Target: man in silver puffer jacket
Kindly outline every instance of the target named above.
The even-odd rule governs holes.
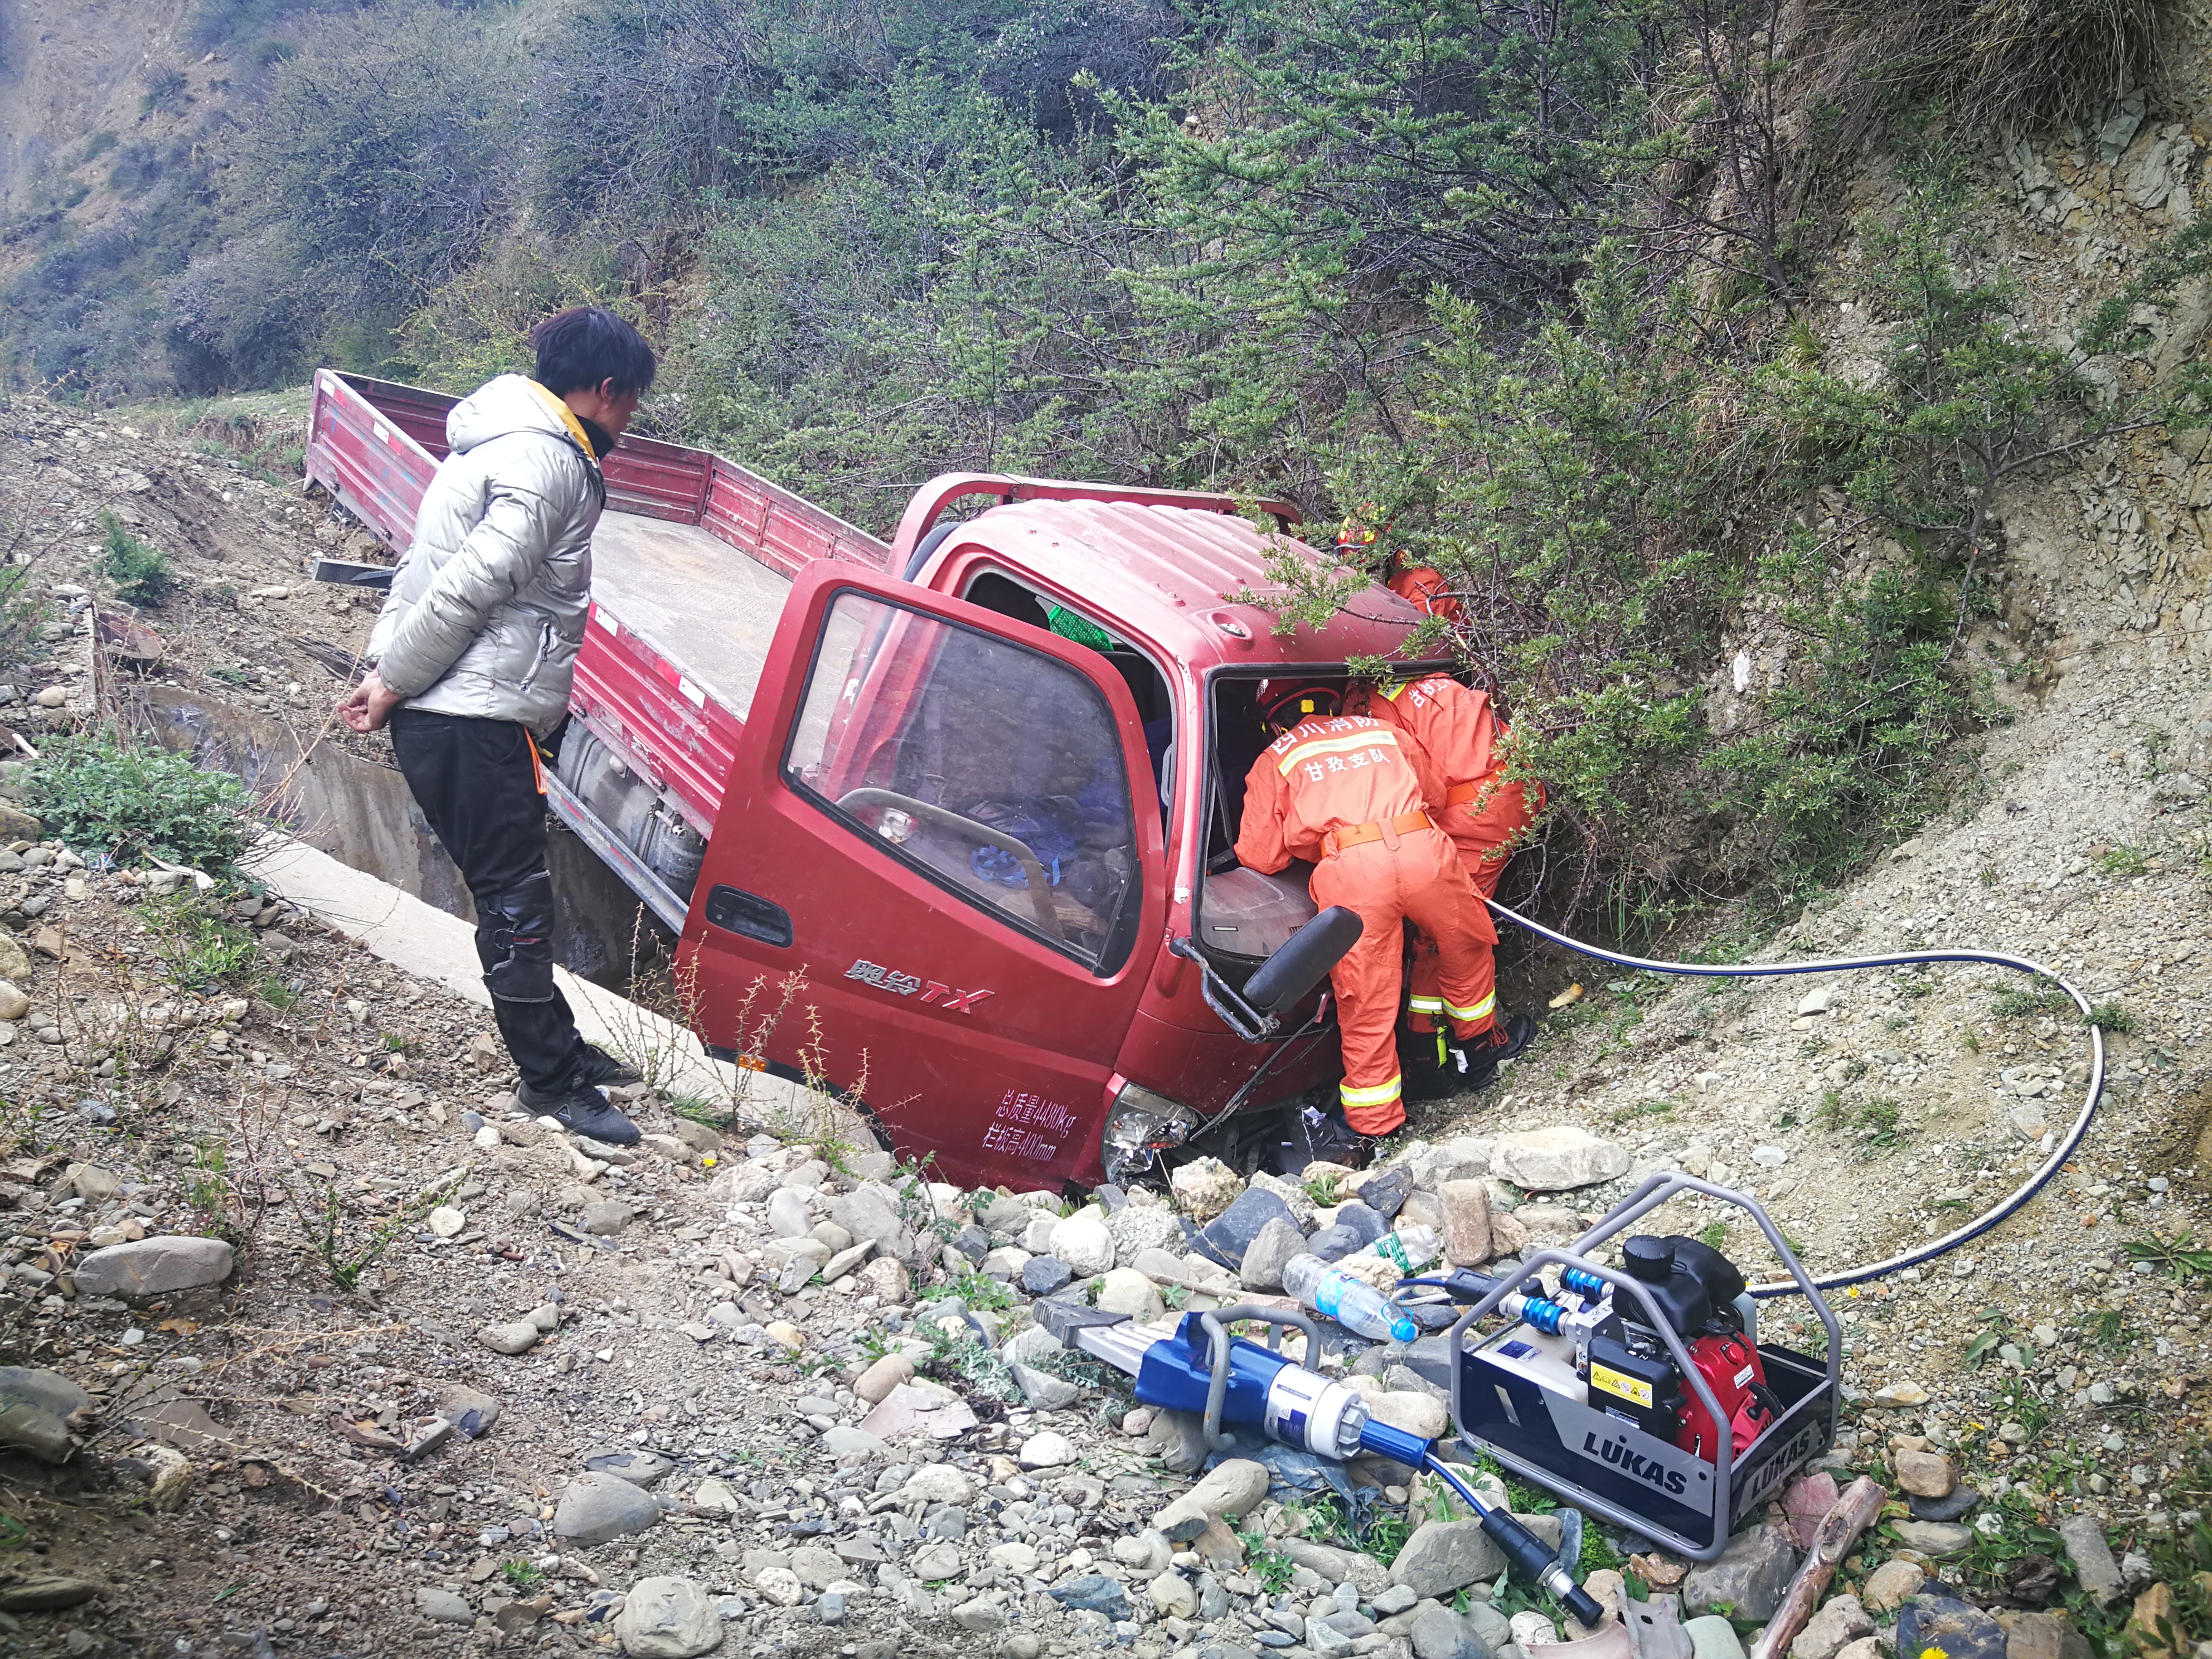
[[[635,1073],[583,1040],[553,977],[554,909],[538,744],[562,727],[590,605],[591,539],[606,501],[599,462],[628,424],[657,367],[649,347],[627,323],[602,308],[576,307],[533,330],[537,374],[499,376],[457,404],[447,418],[449,453],[433,479],[366,653],[373,669],[338,708],[341,717],[357,732],[390,726],[397,761],[432,830],[462,872],[477,908],[477,943],[499,1030],[520,1076],[522,1104],[600,1140],[636,1142],[638,1130],[601,1092],[603,1084],[635,1080]]]

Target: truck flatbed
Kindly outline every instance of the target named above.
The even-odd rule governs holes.
[[[716,702],[741,721],[749,714],[792,578],[743,556],[699,526],[610,510],[601,520],[592,544],[593,599],[662,657],[684,666]]]

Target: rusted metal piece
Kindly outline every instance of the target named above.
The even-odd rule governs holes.
[[[116,612],[95,611],[95,637],[105,653],[116,661],[129,665],[143,672],[161,663],[167,648],[160,635],[149,625]]]

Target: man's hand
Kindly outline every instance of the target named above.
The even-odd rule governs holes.
[[[377,672],[372,670],[353,690],[336,706],[336,714],[345,725],[356,732],[367,733],[383,728],[393,709],[404,700],[399,695],[386,689]]]

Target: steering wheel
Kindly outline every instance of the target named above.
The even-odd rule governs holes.
[[[932,823],[1004,851],[1015,859],[1023,872],[1037,924],[1052,939],[1064,944],[1068,942],[1054,902],[1052,885],[1039,860],[1024,843],[992,827],[939,805],[924,802],[896,792],[876,787],[862,787],[848,792],[835,803],[838,810],[850,814],[868,807],[895,807]]]

